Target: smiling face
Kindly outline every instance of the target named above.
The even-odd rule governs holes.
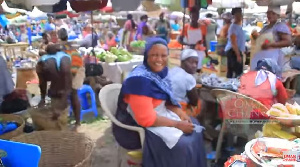
[[[148,56],[147,63],[149,66],[151,70],[151,71],[155,72],[159,72],[163,70],[167,65],[168,59],[168,50],[166,46],[162,44],[156,44],[152,46],[152,47],[148,52]]]

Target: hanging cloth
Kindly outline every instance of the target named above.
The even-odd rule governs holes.
[[[188,0],[181,0],[181,6],[182,8],[186,8],[189,7],[188,2]]]
[[[201,8],[205,8],[205,10],[208,6],[207,0],[197,0],[200,1],[201,5],[200,4]]]
[[[188,7],[190,8],[196,5],[196,3],[194,3],[198,0],[188,0]]]

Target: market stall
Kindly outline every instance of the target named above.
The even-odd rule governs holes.
[[[127,51],[126,49],[113,47],[108,50],[105,50],[101,48],[94,48],[94,50],[98,63],[102,64],[103,70],[103,76],[106,77],[115,83],[122,83],[123,79],[124,79],[126,74],[132,70],[136,65],[142,64],[143,60],[143,56],[141,55],[136,55]],[[89,59],[90,63],[94,63],[92,59],[94,59],[92,53],[90,53],[90,49],[88,49],[80,48],[81,52],[84,52],[86,58],[89,57],[88,59]]]
[[[4,55],[7,57],[16,58],[15,56],[17,52],[15,51],[19,49],[22,56],[23,58],[23,51],[25,51],[29,45],[28,43],[23,42],[19,42],[14,44],[10,44],[4,43],[0,44],[0,47],[2,47],[4,51]]]

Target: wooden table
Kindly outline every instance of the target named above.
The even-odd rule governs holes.
[[[17,42],[19,43],[11,44],[1,44],[0,47],[3,47],[4,51],[4,54],[7,58],[8,56],[8,54],[14,58],[17,56],[15,50],[16,48],[20,48],[21,55],[23,58],[23,53],[29,45],[28,43],[24,42]]]

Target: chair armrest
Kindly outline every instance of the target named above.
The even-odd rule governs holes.
[[[134,126],[130,126],[122,123],[115,118],[115,116],[113,116],[110,112],[106,112],[106,110],[104,106],[103,108],[106,114],[111,120],[112,122],[118,126],[123,128],[126,129],[133,131],[135,131],[139,133],[140,137],[141,146],[143,147],[143,145],[145,137],[145,130],[143,128]]]

